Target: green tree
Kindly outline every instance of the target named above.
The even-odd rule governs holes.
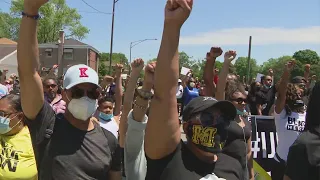
[[[312,64],[310,65],[318,64],[320,62],[320,58],[317,53],[317,52],[314,51],[309,49],[305,49],[307,50],[301,50],[294,53],[293,58],[300,62],[300,63],[304,65],[307,64]]]
[[[234,66],[236,70],[237,76],[238,74],[241,78],[243,77],[247,77],[248,69],[247,64],[248,66],[248,58],[246,57],[239,57],[236,61],[234,65]],[[255,59],[250,59],[250,70],[249,79],[256,77],[256,76],[259,71],[259,67]]]
[[[129,65],[129,63],[127,57],[126,58],[125,54],[121,53],[112,53],[112,64],[119,63],[123,64],[124,65]],[[100,60],[103,61],[108,61],[109,63],[110,59],[110,53],[100,53]]]
[[[100,59],[99,64],[98,71],[99,77],[103,77],[108,74],[108,70],[105,64],[105,61],[101,61]]]
[[[40,8],[39,13],[41,17],[38,24],[38,39],[39,43],[43,43],[56,42],[59,38],[59,30],[64,29],[66,32],[66,38],[73,38],[78,40],[82,40],[89,33],[89,29],[82,25],[80,21],[81,20],[81,16],[75,8],[68,7],[65,0],[52,0]],[[19,28],[21,17],[21,13],[23,10],[23,0],[16,0],[11,2],[11,7],[9,13],[1,13],[0,17],[2,21],[0,27],[3,30],[0,30],[0,36],[6,37],[10,39],[17,40]]]
[[[191,68],[191,66],[195,63],[191,61],[192,57],[188,56],[189,55],[185,52],[179,52],[179,68],[181,69],[182,67]]]
[[[292,57],[290,56],[281,56],[283,57],[276,58],[272,58],[268,60],[269,61],[263,63],[261,70],[262,74],[268,74],[269,69],[273,69],[274,75],[274,81],[277,82],[279,81],[282,75],[285,63],[286,63],[292,59]],[[296,73],[294,69],[294,72],[291,74]]]

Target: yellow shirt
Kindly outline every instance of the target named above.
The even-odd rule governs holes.
[[[6,136],[0,135],[0,175],[0,180],[37,180],[37,169],[30,135],[29,130],[26,125],[19,133],[13,136]]]

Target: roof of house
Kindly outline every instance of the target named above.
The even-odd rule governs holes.
[[[11,40],[6,38],[0,38],[0,44],[14,45],[18,44],[17,43],[17,42]]]
[[[74,39],[65,39],[64,44],[65,47],[69,47],[68,46],[72,48],[75,47],[82,47],[89,48],[93,50],[98,53],[99,53],[99,51],[93,47],[89,45]],[[55,46],[59,44],[58,42],[53,42],[49,43],[39,44],[39,47],[44,47]]]
[[[17,48],[15,47],[8,47],[1,45],[0,46],[0,61],[2,59],[8,55],[14,52],[14,50],[15,52]]]

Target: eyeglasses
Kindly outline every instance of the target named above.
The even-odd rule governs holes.
[[[52,88],[52,89],[58,86],[55,84],[51,84],[49,85],[45,85],[45,89],[46,87],[47,89]]]
[[[72,98],[74,99],[78,99],[82,97],[86,94],[90,99],[98,99],[99,95],[100,97],[100,93],[98,89],[99,88],[97,88],[90,90],[84,90],[77,87],[73,87],[72,89],[71,87]]]
[[[242,98],[238,98],[236,99],[231,99],[231,101],[234,101],[238,103],[239,104],[247,103],[247,99]]]

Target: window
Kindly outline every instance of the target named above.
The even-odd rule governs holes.
[[[64,59],[74,60],[73,59],[73,49],[64,49],[64,54],[63,55]]]
[[[46,49],[45,51],[46,57],[51,58],[52,56],[52,49]]]

